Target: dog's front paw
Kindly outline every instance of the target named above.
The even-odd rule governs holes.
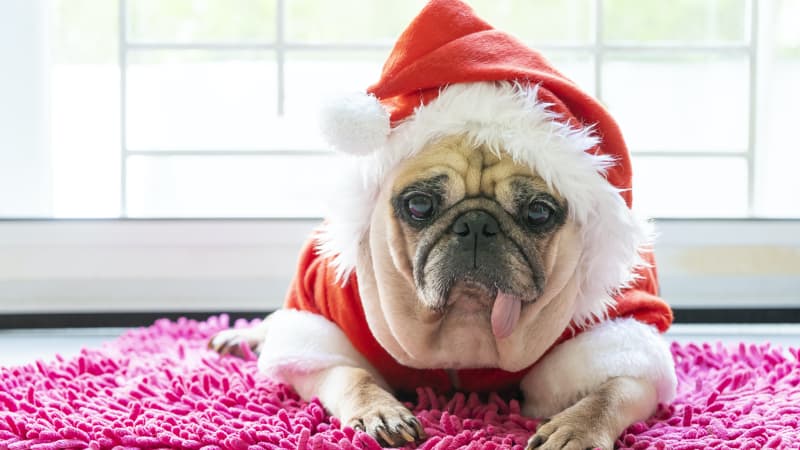
[[[578,410],[573,407],[557,415],[548,421],[543,421],[537,429],[536,433],[529,440],[526,450],[585,450],[592,449],[613,450],[614,442],[616,437],[603,425],[602,417],[592,417],[591,412]]]
[[[346,420],[345,424],[355,429],[364,431],[386,446],[398,447],[415,442],[419,442],[425,439],[425,434],[419,420],[405,407],[395,400],[391,402],[380,402],[367,406],[355,412],[352,417]]]
[[[246,346],[253,352],[258,353],[263,342],[264,338],[264,334],[259,328],[245,328],[243,329],[230,329],[222,330],[211,338],[208,343],[208,348],[213,350],[223,355],[232,355],[242,357],[246,356],[242,346]]]

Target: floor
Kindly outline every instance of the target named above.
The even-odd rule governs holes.
[[[11,330],[0,330],[0,366],[14,366],[33,362],[38,359],[49,360],[57,353],[66,358],[75,355],[84,347],[100,347],[102,343],[114,339],[126,330],[122,328],[75,328],[71,329],[33,330],[29,329]],[[752,343],[770,342],[785,347],[800,347],[800,324],[718,325],[675,324],[667,334],[665,338],[682,342],[712,342],[737,343],[742,341]]]
[[[78,354],[81,348],[86,347],[94,348],[99,347],[105,342],[114,339],[124,332],[125,328],[72,328],[68,329],[30,329],[0,330],[0,367],[13,366],[33,362],[39,359],[47,360],[52,359],[56,353],[68,357]]]

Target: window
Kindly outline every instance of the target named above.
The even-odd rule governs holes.
[[[0,1],[0,312],[256,310],[279,307],[301,245],[325,211],[325,189],[336,175],[337,161],[315,132],[318,101],[341,91],[361,90],[374,81],[395,39],[425,2],[419,0],[5,0]],[[676,308],[716,307],[797,308],[800,289],[800,221],[748,219],[800,217],[799,147],[794,137],[800,91],[800,0],[674,0],[669,2],[628,0],[466,0],[491,23],[541,50],[560,70],[607,104],[620,124],[634,154],[636,206],[656,217],[713,218],[709,220],[661,220],[657,245],[662,293]],[[16,221],[2,218],[99,218],[204,218],[259,217],[267,220]]]
[[[0,122],[9,126],[0,130],[0,217],[318,217],[324,214],[324,191],[335,175],[337,162],[316,133],[315,112],[319,100],[337,92],[362,89],[378,78],[380,67],[394,40],[425,2],[386,0],[169,0],[70,0],[34,1],[15,0],[0,4]],[[800,164],[800,150],[793,136],[800,98],[800,1],[721,0],[657,2],[629,0],[581,0],[534,2],[523,0],[475,0],[468,2],[492,24],[519,37],[551,58],[557,67],[607,104],[623,129],[633,153],[637,204],[646,214],[663,217],[800,217],[800,178],[793,173]]]

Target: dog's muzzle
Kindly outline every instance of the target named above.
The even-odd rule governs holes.
[[[496,293],[491,312],[491,322],[493,333],[498,339],[508,337],[513,331],[519,319],[521,310],[521,299],[508,294],[497,288],[496,280],[501,274],[497,272],[504,269],[498,265],[498,252],[502,251],[498,236],[501,232],[498,222],[491,214],[482,210],[470,210],[458,217],[453,223],[450,230],[456,237],[458,243],[455,251],[453,264],[470,280],[481,283]]]

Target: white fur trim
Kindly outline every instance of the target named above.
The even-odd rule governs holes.
[[[376,199],[386,176],[402,161],[422,149],[427,143],[444,136],[465,134],[477,144],[487,145],[497,151],[504,148],[518,161],[528,164],[550,185],[568,200],[570,217],[582,228],[584,247],[577,273],[585,274],[581,282],[573,318],[574,323],[583,326],[606,316],[617,291],[631,283],[634,269],[642,263],[638,249],[649,243],[648,226],[635,218],[615,187],[603,177],[606,169],[615,163],[609,156],[587,153],[599,142],[591,127],[575,129],[559,120],[559,116],[548,109],[549,105],[538,100],[538,86],[507,82],[493,83],[480,82],[453,85],[443,89],[438,97],[425,106],[418,107],[413,115],[394,129],[383,147],[358,161],[357,171],[341,177],[356,184],[348,191],[337,191],[327,223],[319,237],[319,247],[325,256],[332,256],[340,278],[344,278],[355,269],[358,246],[367,230]],[[335,204],[345,198],[348,205]]]
[[[333,259],[336,272],[336,278],[338,282],[345,282],[355,268],[360,242],[368,226],[372,212],[372,206],[377,202],[378,188],[378,181],[370,178],[375,175],[370,173],[368,158],[350,158],[346,163],[344,175],[338,178],[338,186],[330,191],[336,192],[336,198],[331,200],[325,215],[328,220],[320,227],[316,241],[316,248],[321,257]]]
[[[364,155],[370,153],[383,146],[390,131],[390,118],[388,112],[374,95],[358,92],[332,100],[323,106],[320,116],[320,129],[327,142],[340,152],[358,155]]]
[[[675,397],[677,382],[673,359],[666,342],[653,327],[630,318],[606,321],[559,345],[537,363],[520,384],[526,398],[524,413],[532,417],[549,417],[559,412],[590,392],[612,377],[624,376],[641,378],[651,381],[656,387],[658,401],[667,404]]]
[[[259,370],[280,381],[289,383],[299,375],[308,374],[336,366],[362,367],[380,379],[379,375],[366,360],[353,346],[346,336],[336,324],[319,315],[304,311],[285,309],[281,309],[269,316],[266,334],[258,361]]]

